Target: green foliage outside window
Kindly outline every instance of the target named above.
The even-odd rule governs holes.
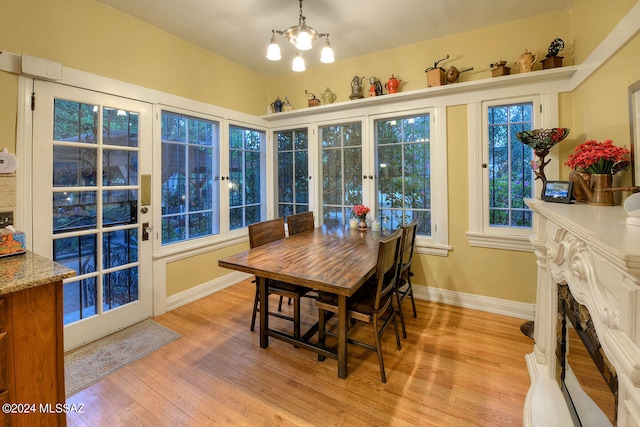
[[[375,121],[377,156],[378,188],[377,215],[384,228],[393,229],[418,218],[418,235],[431,236],[431,211],[431,166],[430,115],[401,117]]]
[[[488,108],[489,192],[489,225],[497,227],[532,227],[532,217],[531,212],[525,204],[523,199],[533,197],[534,179],[531,163],[534,158],[532,150],[520,142],[516,137],[516,133],[531,129],[533,122],[533,103],[528,103],[497,106]]]
[[[214,215],[218,201],[214,195],[215,161],[217,161],[218,131],[219,123],[211,121],[167,112],[163,112],[161,121],[162,159],[161,211],[162,219],[162,245],[215,234],[218,228]]]
[[[229,192],[230,214],[230,230],[246,227],[253,223],[263,220],[262,179],[262,155],[265,145],[265,133],[261,131],[234,126],[230,126],[229,155]]]

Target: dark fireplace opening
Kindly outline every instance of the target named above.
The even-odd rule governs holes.
[[[617,375],[600,344],[594,325],[587,307],[580,304],[574,299],[567,285],[558,284],[558,338],[556,353],[557,363],[556,378],[566,400],[576,426],[590,426],[617,425],[618,388]]]

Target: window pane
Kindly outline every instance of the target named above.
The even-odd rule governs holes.
[[[534,179],[531,163],[534,157],[531,148],[527,147],[516,138],[516,133],[531,129],[533,124],[533,103],[527,103],[490,107],[488,113],[489,190],[489,226],[512,227],[531,227],[531,216],[530,212],[524,203],[524,199],[533,196]]]
[[[418,234],[431,237],[431,206],[430,153],[430,115],[400,117],[376,121],[376,131],[378,188],[377,213],[384,229],[394,229],[414,219],[419,219]]]
[[[361,130],[362,126],[359,122],[354,124],[334,125],[320,128],[320,133],[323,137],[322,163],[323,173],[322,197],[324,224],[344,224],[349,219],[352,206],[362,202],[362,161]]]
[[[219,180],[219,122],[167,112],[163,111],[161,122],[162,148],[162,245],[211,235],[218,233]]]
[[[229,181],[230,201],[230,229],[235,229],[245,227],[250,224],[261,221],[263,208],[262,201],[262,174],[264,169],[262,165],[264,141],[266,137],[265,132],[252,129],[230,126],[230,177]]]
[[[278,169],[277,173],[278,199],[278,212],[281,217],[285,217],[289,215],[306,211],[309,209],[308,183],[308,133],[306,129],[298,129],[298,130],[275,132],[275,138],[278,142],[278,151],[277,155]]]

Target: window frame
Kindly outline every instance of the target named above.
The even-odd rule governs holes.
[[[532,128],[548,128],[557,127],[558,117],[558,93],[549,94],[537,94],[481,100],[467,105],[468,119],[469,193],[469,229],[466,235],[471,246],[533,252],[533,247],[529,239],[533,229],[518,227],[490,227],[489,222],[489,183],[488,168],[482,165],[488,164],[488,133],[487,114],[488,108],[501,105],[508,105],[533,102],[533,123]],[[549,157],[552,161],[545,171],[548,179],[558,179],[560,167],[558,153],[559,149],[556,145],[551,151]],[[533,197],[540,193],[543,184],[538,180],[534,182]]]

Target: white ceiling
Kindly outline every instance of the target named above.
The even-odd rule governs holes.
[[[329,33],[337,61],[375,52],[533,16],[568,9],[573,0],[305,0],[302,5],[307,24],[321,33]],[[288,73],[296,50],[278,35],[283,59],[277,62],[268,61],[265,57],[272,29],[283,30],[298,23],[299,0],[97,0],[102,3],[164,30],[266,76]],[[316,42],[313,49],[305,54],[307,68],[320,65],[319,58],[323,40]]]

